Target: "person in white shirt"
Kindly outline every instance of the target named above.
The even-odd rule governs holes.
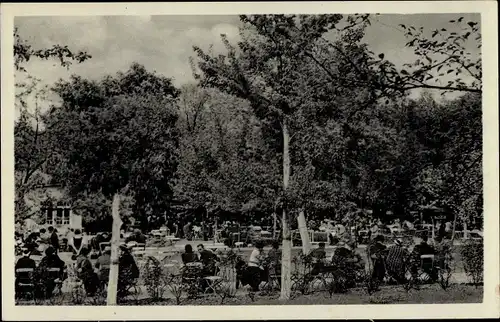
[[[264,278],[264,269],[262,263],[264,258],[263,249],[263,245],[262,241],[257,241],[255,247],[250,256],[248,264],[248,271],[251,277],[251,281],[250,285],[253,291],[255,292],[259,290],[259,286],[261,282]]]

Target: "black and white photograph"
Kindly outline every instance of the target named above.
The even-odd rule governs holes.
[[[383,4],[367,12],[353,1],[351,11],[335,10],[334,2],[322,13],[292,12],[242,12],[210,14],[201,9],[215,4],[206,3],[189,14],[169,14],[168,8],[136,13],[117,8],[116,13],[79,14],[76,4],[68,4],[68,13],[12,15],[9,29],[2,28],[2,55],[12,54],[7,63],[2,56],[2,94],[10,86],[9,106],[2,100],[2,137],[11,136],[11,150],[2,149],[2,172],[11,182],[2,181],[2,214],[4,251],[13,253],[1,266],[12,274],[6,285],[4,272],[2,288],[12,290],[10,300],[18,311],[39,307],[62,307],[66,310],[112,306],[151,309],[201,306],[214,308],[296,306],[303,316],[314,310],[310,305],[358,307],[409,304],[439,304],[457,304],[447,309],[450,315],[463,304],[492,304],[495,308],[470,315],[498,313],[498,131],[497,86],[491,86],[491,65],[486,65],[486,38],[485,11],[496,11],[496,4],[478,1],[463,11],[385,12]],[[13,36],[7,48],[6,29]],[[273,4],[283,11],[287,2]],[[3,77],[12,70],[9,84]],[[7,189],[12,199],[3,199]],[[170,2],[165,8],[182,5]]]

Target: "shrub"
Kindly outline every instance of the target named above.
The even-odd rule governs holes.
[[[483,272],[484,250],[484,246],[482,242],[478,242],[473,240],[467,240],[461,248],[461,254],[464,267],[464,271],[469,278],[471,283],[477,286],[483,282]]]
[[[167,287],[166,278],[160,261],[154,257],[149,256],[146,261],[143,268],[142,273],[145,286],[150,297],[152,301],[157,301],[162,299],[165,291]]]
[[[292,291],[304,295],[308,294],[310,291],[311,282],[314,280],[313,271],[314,264],[311,256],[302,254],[292,258],[292,271],[291,273]]]
[[[331,275],[332,279],[328,282],[326,287],[330,297],[335,293],[343,293],[347,292],[349,288],[355,287],[357,282],[360,280],[363,280],[364,274],[364,264],[360,256],[348,257],[334,256],[332,259],[332,264]]]
[[[181,303],[182,298],[185,293],[187,293],[188,288],[186,284],[184,284],[182,279],[182,275],[178,274],[167,274],[167,276],[165,276],[167,288],[168,288],[174,297],[177,305],[180,305]]]
[[[225,262],[221,261],[221,265],[219,266],[220,270],[220,274],[221,280],[217,286],[217,292],[221,299],[220,305],[224,304],[225,299],[235,297],[237,293],[236,284],[236,273],[235,266],[233,263],[233,259],[229,259],[229,260]]]
[[[455,263],[453,259],[451,245],[447,244],[443,244],[443,247],[438,248],[436,257],[437,273],[438,282],[443,290],[447,290],[450,285],[450,281],[454,271],[454,267]]]
[[[82,305],[85,301],[86,297],[86,293],[84,289],[82,282],[73,284],[73,286],[70,291],[70,302],[73,304],[78,305]]]

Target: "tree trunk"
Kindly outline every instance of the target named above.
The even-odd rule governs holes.
[[[283,207],[283,218],[282,222],[283,236],[282,250],[281,291],[280,300],[286,300],[290,299],[291,291],[291,256],[292,244],[291,237],[287,215],[286,202]],[[289,135],[286,120],[283,120],[283,182],[284,196],[286,196],[289,183],[290,171],[289,144]]]
[[[214,224],[214,237],[213,242],[214,240],[214,245],[218,242],[217,235],[217,219],[216,217]]]
[[[308,233],[307,225],[305,217],[304,212],[305,211],[301,210],[298,217],[297,216],[298,226],[302,242],[303,255],[304,254],[308,254],[311,250],[311,242]]]
[[[273,214],[273,238],[275,241],[276,237],[277,223],[277,215],[275,211]]]
[[[431,236],[433,241],[434,241],[435,235],[435,224],[436,224],[433,216],[432,218],[432,227]]]
[[[120,230],[122,223],[119,213],[120,196],[116,193],[113,198],[112,210],[113,224],[112,228],[111,249],[111,262],[110,267],[108,287],[107,296],[107,305],[117,305],[117,299],[119,264],[119,256],[120,234]]]
[[[454,241],[456,229],[457,214],[455,210],[454,215],[454,217],[452,231],[451,244],[452,246]]]

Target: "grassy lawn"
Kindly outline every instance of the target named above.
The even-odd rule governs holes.
[[[443,290],[437,285],[422,286],[420,290],[412,290],[407,292],[400,286],[390,286],[382,287],[376,294],[368,295],[362,288],[352,289],[347,293],[343,294],[333,294],[331,298],[326,292],[320,292],[308,295],[298,295],[288,301],[283,302],[278,299],[279,295],[278,293],[271,295],[255,295],[253,301],[248,295],[225,299],[223,305],[333,305],[364,304],[418,304],[473,303],[481,303],[483,299],[483,286],[476,287],[468,285],[462,285],[456,284],[451,286],[447,291]],[[221,305],[221,298],[212,294],[195,299],[183,299],[181,305]],[[176,305],[175,301],[171,299],[152,302],[148,299],[130,300],[120,305]],[[86,301],[81,305],[96,305],[96,302]],[[33,305],[33,303],[21,301],[17,305]],[[99,302],[101,306],[106,302],[103,297]],[[72,305],[72,303],[59,303],[55,305]],[[49,303],[45,302],[37,305],[52,305]]]
[[[458,285],[452,285],[447,291],[443,290],[437,285],[424,286],[419,290],[412,290],[408,293],[400,286],[390,286],[381,288],[381,290],[369,296],[363,289],[353,289],[345,294],[334,294],[330,297],[324,292],[307,295],[299,295],[286,302],[282,302],[278,298],[280,294],[276,294],[268,296],[256,295],[253,301],[249,296],[242,296],[225,299],[224,305],[333,305],[364,304],[426,304],[481,303],[483,299],[483,286],[478,286]],[[195,299],[186,299],[182,301],[181,305],[220,305],[220,298],[212,296]],[[124,305],[175,305],[174,300],[165,300],[153,303],[147,300],[142,300],[137,302],[133,301]]]
[[[401,287],[385,287],[375,294],[369,295],[362,289],[354,289],[346,294],[335,294],[330,298],[326,293],[301,296],[283,303],[276,299],[259,299],[253,304],[270,305],[286,304],[289,305],[306,305],[310,304],[321,305],[363,304],[433,304],[456,303],[480,303],[483,299],[483,288],[463,285],[453,285],[447,291],[443,290],[437,285],[430,285],[419,290],[414,290],[407,292]]]

